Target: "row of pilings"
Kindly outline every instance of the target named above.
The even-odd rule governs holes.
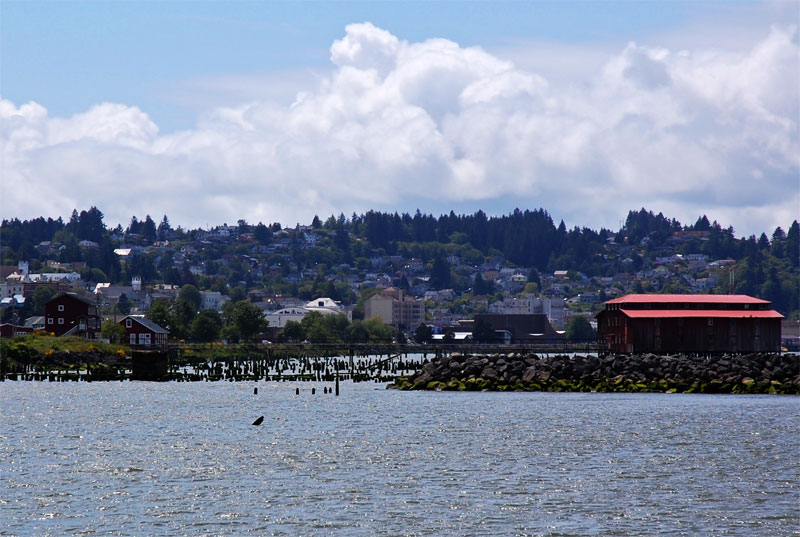
[[[388,350],[383,354],[372,355],[352,350],[344,354],[335,352],[342,349],[311,347],[284,349],[267,349],[260,347],[216,348],[195,346],[158,350],[134,350],[124,356],[117,355],[109,356],[96,352],[62,352],[33,356],[26,360],[3,361],[0,370],[0,380],[17,380],[63,382],[74,381],[110,381],[133,380],[193,382],[202,381],[271,381],[332,382],[337,379],[358,382],[389,382],[418,370],[425,362],[425,355],[417,355]]]
[[[800,394],[800,355],[759,353],[739,355],[676,355],[664,356],[652,354],[587,356],[577,355],[495,354],[491,355],[454,353],[448,356],[436,356],[412,375],[399,379],[387,387],[404,390],[502,391],[609,392],[729,393],[768,394]]]

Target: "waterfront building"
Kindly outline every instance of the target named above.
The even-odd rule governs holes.
[[[142,316],[137,316],[129,315],[120,320],[118,323],[125,331],[126,335],[123,341],[133,347],[160,348],[167,347],[168,331],[154,322]]]
[[[100,320],[97,313],[97,306],[95,302],[71,292],[58,294],[45,304],[46,331],[53,333],[57,336],[68,335],[78,335],[90,339],[96,339],[100,329]]]
[[[612,352],[641,353],[659,353],[776,352],[780,350],[782,315],[771,309],[771,302],[744,295],[675,294],[630,294],[605,302],[605,309],[597,314],[598,340],[600,345]]]

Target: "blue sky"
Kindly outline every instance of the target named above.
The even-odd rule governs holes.
[[[797,2],[22,2],[0,2],[0,96],[3,100],[3,176],[34,185],[41,196],[20,192],[3,179],[2,217],[68,216],[72,209],[98,205],[112,225],[146,213],[192,227],[245,218],[251,221],[306,222],[313,216],[379,210],[505,213],[514,209],[543,207],[570,225],[617,227],[629,210],[644,206],[690,223],[702,213],[745,234],[787,227],[800,211],[798,176]],[[136,183],[146,190],[132,200],[122,186]]]
[[[2,5],[2,96],[18,104],[33,99],[58,116],[77,114],[98,102],[109,101],[136,105],[155,118],[162,130],[191,126],[195,118],[187,109],[176,113],[176,104],[167,95],[170,89],[199,78],[269,74],[302,69],[328,70],[329,47],[348,23],[368,21],[407,41],[422,41],[433,36],[449,39],[463,46],[509,47],[528,39],[624,46],[630,39],[674,27],[687,18],[690,4],[683,2],[337,2],[34,2],[4,1]]]

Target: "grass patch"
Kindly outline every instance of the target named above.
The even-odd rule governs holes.
[[[3,341],[4,346],[11,348],[23,346],[42,355],[47,355],[56,352],[90,352],[95,351],[104,354],[127,354],[129,351],[128,347],[118,344],[108,344],[96,341],[88,340],[75,336],[61,337],[57,337],[50,335],[29,334],[21,336],[17,336],[8,340]]]

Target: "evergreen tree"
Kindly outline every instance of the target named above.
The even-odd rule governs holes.
[[[438,289],[449,288],[451,285],[451,277],[450,266],[446,259],[440,254],[434,260],[431,270],[430,279],[429,283],[433,288]]]
[[[209,342],[218,341],[222,327],[222,319],[219,313],[214,310],[203,310],[194,319],[191,326],[191,336],[194,341],[201,342]]]
[[[140,231],[139,232],[146,240],[149,243],[155,242],[157,240],[158,236],[155,224],[148,213],[144,222],[139,227]]]
[[[576,316],[571,319],[567,325],[566,334],[567,339],[571,341],[590,341],[596,339],[596,333],[586,318],[582,316]]]
[[[140,224],[138,220],[134,214],[131,219],[130,223],[126,231],[126,235],[135,234],[140,234]]]
[[[419,344],[425,344],[431,342],[432,338],[433,331],[431,327],[425,324],[420,324],[416,329],[413,337],[415,342]]]
[[[161,241],[165,241],[168,239],[169,233],[171,230],[170,224],[166,214],[165,214],[161,222],[158,226],[157,231],[158,239]]]

